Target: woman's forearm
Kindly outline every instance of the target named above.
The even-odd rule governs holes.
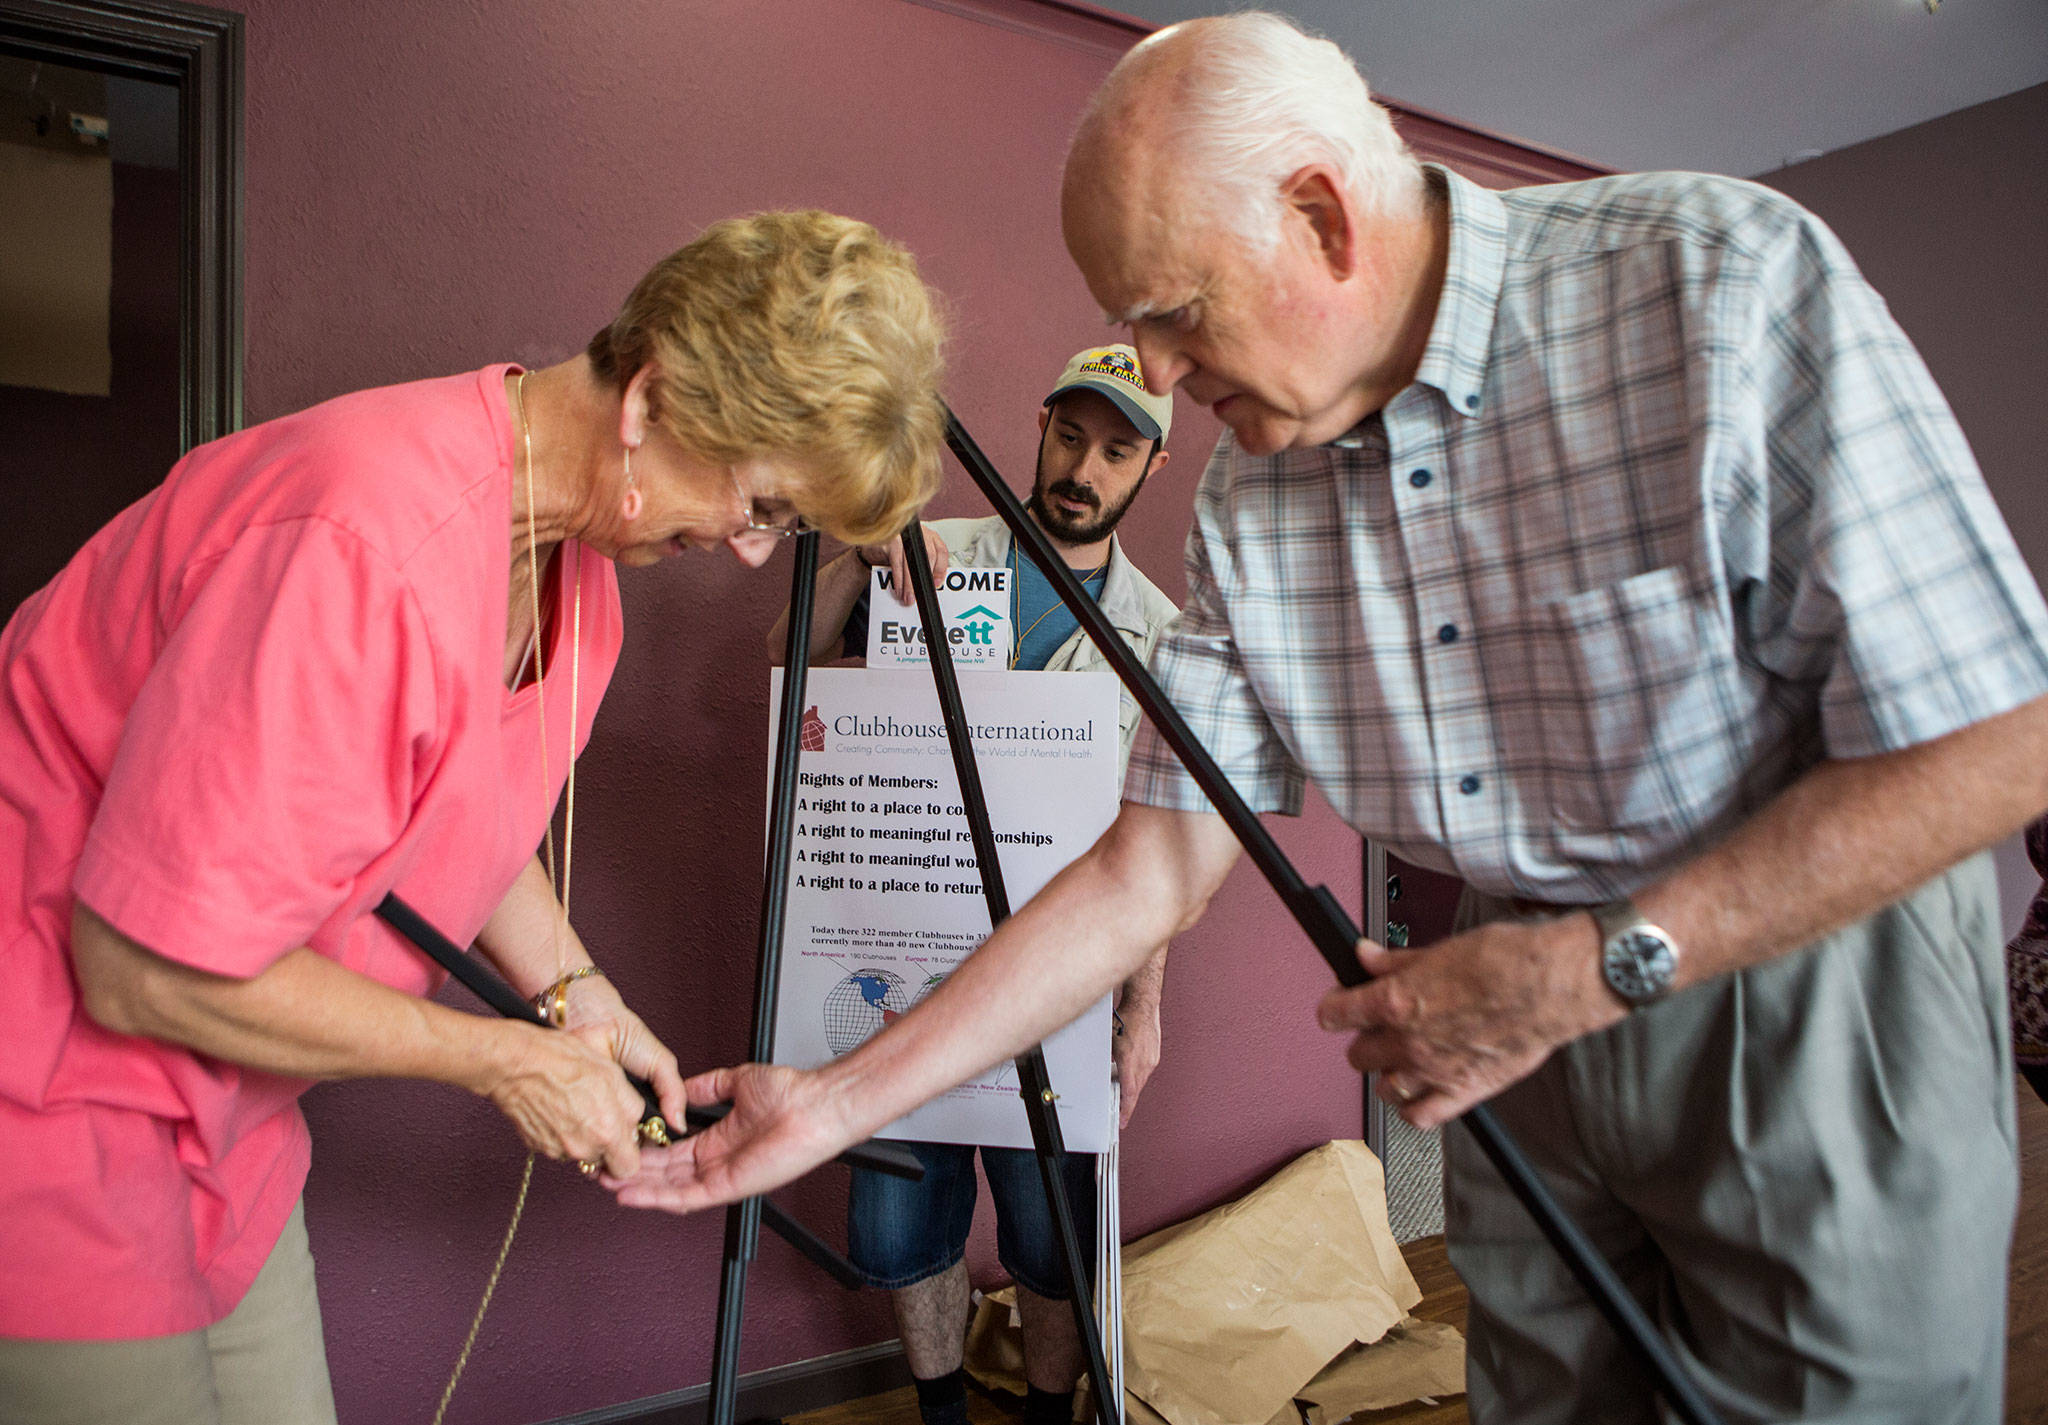
[[[389,988],[304,947],[290,952],[248,980],[211,974],[165,958],[134,942],[80,903],[73,916],[72,949],[86,1011],[97,1023],[116,1032],[174,1043],[226,1062],[293,1078],[407,1077],[429,1079],[489,1094],[521,1055],[520,1034],[539,1035],[542,1030],[457,1012]]]
[[[538,855],[524,866],[506,895],[478,935],[477,944],[521,994],[530,998],[554,983],[559,976],[592,963],[592,958],[564,914]]]

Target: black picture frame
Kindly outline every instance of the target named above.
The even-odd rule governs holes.
[[[0,53],[174,85],[180,93],[180,452],[239,428],[242,421],[244,348],[243,333],[244,170],[243,143],[244,16],[229,11],[168,0],[0,0]]]

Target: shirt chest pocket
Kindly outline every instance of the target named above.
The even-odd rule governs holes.
[[[1739,749],[1731,639],[1711,597],[1690,586],[1685,571],[1673,565],[1551,602],[1536,611],[1530,679],[1542,744],[1538,758],[1546,800],[1536,811],[1549,817],[1561,852],[1574,859],[1613,850],[1613,838],[1649,828],[1695,828],[1708,820],[1734,791]]]

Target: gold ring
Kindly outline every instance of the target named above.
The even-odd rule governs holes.
[[[597,1179],[601,1170],[601,1160],[585,1159],[578,1161],[576,1165],[579,1172],[587,1179]]]
[[[1388,1089],[1398,1101],[1404,1105],[1412,1102],[1420,1096],[1420,1090],[1410,1088],[1390,1075],[1387,1080]]]

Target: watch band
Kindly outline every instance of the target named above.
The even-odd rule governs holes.
[[[1595,921],[1603,946],[1624,930],[1650,923],[1630,898],[1624,896],[1613,901],[1588,907]]]
[[[1609,988],[1633,1010],[1656,1002],[1670,992],[1675,982],[1680,950],[1670,933],[1647,919],[1629,898],[1625,898],[1589,908],[1600,934],[1600,970]]]

